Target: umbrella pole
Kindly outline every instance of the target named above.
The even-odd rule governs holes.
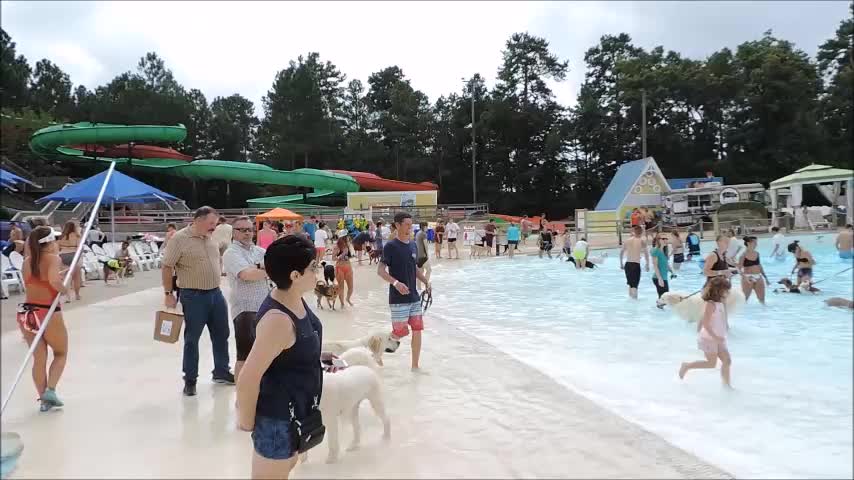
[[[0,416],[6,410],[29,362],[42,339],[45,331],[54,315],[60,302],[62,295],[57,294],[54,298],[42,323],[32,342],[28,351],[18,370],[14,380],[3,400],[0,410]],[[15,467],[24,447],[23,442],[19,434],[12,432],[2,432],[2,458],[0,458],[0,472],[5,479]],[[112,162],[108,170],[95,202],[93,210],[89,214],[89,219],[80,238],[87,238],[97,215],[97,211],[100,206],[108,184],[115,168],[115,162]],[[78,265],[85,242],[80,242],[71,261],[72,266]],[[73,274],[73,269],[69,268],[66,273],[63,280],[63,286],[69,285]]]
[[[111,242],[113,242],[114,243],[116,238],[115,233],[115,223],[114,204],[114,200],[111,200],[110,206],[111,220]]]

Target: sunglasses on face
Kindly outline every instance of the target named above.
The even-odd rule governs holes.
[[[250,228],[236,228],[235,230],[242,233],[249,233],[254,232],[254,228],[248,227]]]

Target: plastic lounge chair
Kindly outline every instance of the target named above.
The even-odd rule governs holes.
[[[23,291],[26,291],[22,272],[23,272],[24,257],[20,253],[16,252],[12,252],[9,256],[9,260],[14,270],[14,272],[19,281]]]
[[[830,229],[832,227],[831,223],[822,216],[820,211],[808,210],[807,213],[806,219],[811,230],[815,231],[820,228]]]
[[[151,269],[151,262],[140,256],[135,247],[132,243],[128,249],[129,254],[134,264],[138,266],[140,270],[146,271]]]
[[[94,244],[92,246],[92,250],[95,254],[97,256],[101,257],[105,257],[109,256],[103,248],[104,247]]]
[[[24,291],[23,282],[19,279],[17,271],[13,267],[10,261],[6,256],[0,255],[0,286],[2,286],[2,294],[3,298],[7,298],[9,295],[8,287],[11,285],[17,287],[18,291],[23,293]]]

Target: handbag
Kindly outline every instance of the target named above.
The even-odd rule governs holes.
[[[301,454],[320,444],[324,438],[326,429],[323,423],[322,414],[319,408],[317,395],[315,396],[313,405],[303,419],[296,419],[293,401],[289,403],[292,443],[296,448],[297,452]]]

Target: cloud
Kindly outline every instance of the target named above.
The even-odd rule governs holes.
[[[558,98],[563,104],[573,104],[584,75],[583,53],[606,34],[629,33],[637,45],[648,48],[660,45],[696,58],[758,37],[768,28],[813,55],[819,43],[831,36],[849,8],[846,2],[241,2],[2,2],[3,26],[32,64],[46,56],[68,72],[74,82],[91,88],[105,83],[121,72],[134,69],[140,57],[148,51],[157,51],[185,87],[201,89],[209,99],[238,92],[251,99],[260,113],[260,99],[271,86],[275,74],[299,55],[317,50],[323,60],[331,60],[346,76],[366,81],[371,73],[395,64],[432,99],[462,89],[462,79],[481,72],[491,86],[501,61],[501,51],[510,34],[524,30],[549,40],[555,53],[570,62],[571,72],[566,81],[553,87]]]

